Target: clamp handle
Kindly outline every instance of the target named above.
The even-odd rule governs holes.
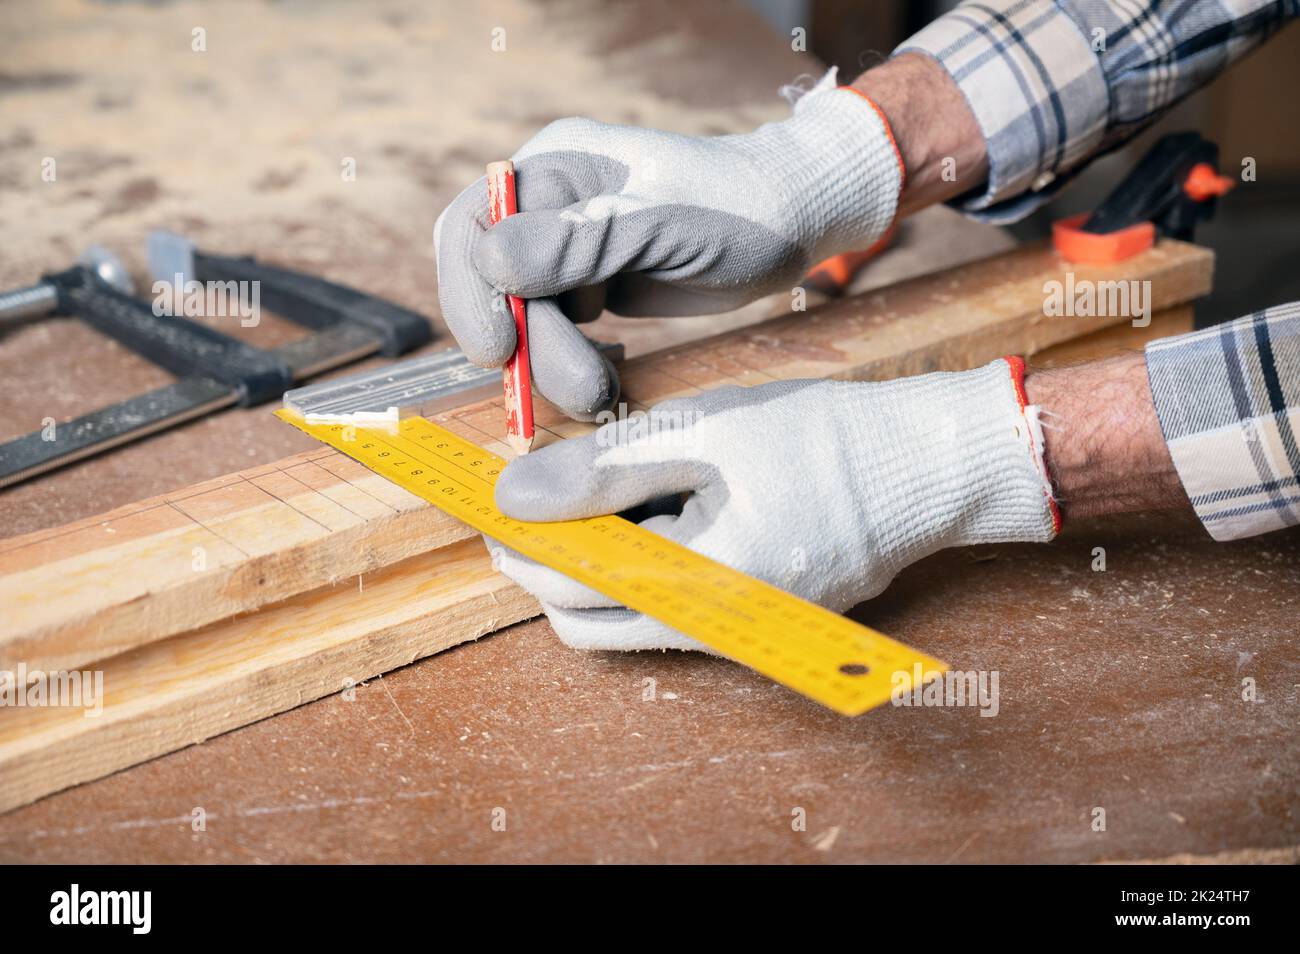
[[[180,377],[202,376],[222,382],[238,393],[240,403],[246,406],[278,398],[294,384],[290,367],[269,352],[253,347],[185,317],[155,316],[151,304],[110,287],[84,266],[77,266],[42,278],[57,289],[59,311],[74,315],[158,365]]]
[[[380,338],[382,354],[392,357],[421,346],[432,339],[431,325],[424,316],[352,288],[345,287],[317,277],[260,262],[252,256],[223,256],[196,251],[192,252],[195,277],[201,281],[259,281],[261,302],[271,310],[299,324],[318,330],[344,321],[363,326]]]
[[[1230,180],[1222,180],[1226,185],[1218,190],[1190,192],[1187,188],[1196,170],[1206,167],[1214,176],[1218,160],[1218,146],[1195,132],[1167,134],[1156,142],[1135,167],[1083,224],[1083,230],[1095,234],[1107,234],[1143,221],[1152,221],[1162,233],[1174,238],[1191,240],[1196,223],[1213,215],[1214,197],[1232,187]],[[1205,181],[1199,175],[1195,181]]]
[[[1157,141],[1142,159],[1091,214],[1087,213],[1053,222],[1053,242],[1061,254],[1071,262],[1098,264],[1120,261],[1153,246],[1157,234],[1191,242],[1197,224],[1214,216],[1216,198],[1230,190],[1235,183],[1217,173],[1218,146],[1194,132],[1168,134]]]

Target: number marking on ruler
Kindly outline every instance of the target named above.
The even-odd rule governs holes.
[[[910,692],[917,663],[926,679],[947,669],[945,664],[856,622],[712,560],[615,515],[550,523],[524,522],[507,517],[495,508],[493,490],[507,461],[420,417],[403,419],[396,431],[331,424],[311,424],[283,409],[276,415],[479,531],[629,607],[650,616],[729,657],[845,715],[857,715],[890,699],[893,692]]]

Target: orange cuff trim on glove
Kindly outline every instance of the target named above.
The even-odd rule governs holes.
[[[899,190],[900,196],[906,187],[907,173],[900,150],[887,117],[877,104],[864,93],[851,86],[842,86],[838,88],[852,93],[862,98],[877,114],[883,125],[894,152],[900,173],[900,186]]]
[[[1003,357],[1009,368],[1018,404],[1022,414],[1029,405],[1024,383],[1026,372],[1026,361],[1020,356],[1011,355]],[[1053,523],[1053,534],[1059,534],[1062,524],[1062,517],[1059,506],[1050,491],[1045,489],[1044,494],[1047,499]],[[1036,459],[1041,461],[1045,481],[1050,487],[1050,473],[1047,468],[1045,447],[1037,447],[1035,441],[1035,431],[1031,428],[1029,432],[1029,438]]]

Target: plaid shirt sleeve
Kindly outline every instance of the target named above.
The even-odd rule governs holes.
[[[921,52],[934,58],[948,71],[966,97],[984,133],[991,168],[986,190],[957,199],[958,208],[992,222],[1016,221],[1053,196],[1090,157],[1114,149],[1300,13],[1299,0],[967,0],[923,29],[894,52]]]
[[[1145,346],[1148,376],[1160,424],[1180,479],[1202,523],[1216,540],[1229,540],[1300,524],[1300,302],[1296,301],[1194,333],[1154,341]]]

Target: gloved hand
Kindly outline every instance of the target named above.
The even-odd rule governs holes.
[[[434,230],[442,315],[468,359],[484,367],[502,366],[515,349],[515,327],[500,291],[529,298],[530,357],[536,389],[568,415],[587,421],[618,399],[617,374],[573,324],[596,318],[604,307],[623,316],[685,316],[727,311],[779,289],[793,289],[810,266],[834,253],[871,246],[893,221],[903,178],[902,164],[886,123],[871,101],[850,89],[835,89],[833,71],[797,101],[793,116],[746,134],[703,138],[571,118],[550,124],[514,155],[519,213],[489,229],[485,180],[470,185],[440,216]]]
[[[709,557],[839,612],[880,593],[902,567],[945,547],[991,542],[1051,540],[1060,524],[1043,466],[1041,433],[1034,415],[1025,415],[1020,359],[1003,359],[969,372],[933,374],[881,383],[814,381],[777,382],[749,389],[729,387],[659,405],[647,416],[610,423],[588,436],[552,445],[510,462],[496,485],[496,506],[516,519],[546,521],[614,513],[667,495],[690,494],[679,514],[651,516],[642,525]],[[495,566],[539,598],[560,638],[573,647],[588,649],[706,648],[700,644],[488,539]]]

